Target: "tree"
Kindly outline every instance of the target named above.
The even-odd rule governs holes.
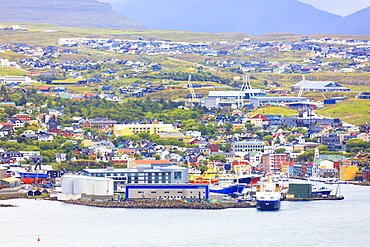
[[[200,169],[201,173],[202,174],[209,169],[208,168],[206,165],[200,165],[198,168],[199,171]]]
[[[329,149],[327,145],[320,145],[316,147],[320,150],[318,151],[329,151]]]
[[[294,140],[295,138],[296,140],[296,135],[292,134],[290,136],[289,134],[286,138],[288,142],[290,142]]]
[[[226,160],[225,156],[220,154],[215,154],[217,155],[211,155],[209,158],[209,160],[214,161],[218,161],[224,163],[226,162]]]
[[[262,140],[265,141],[267,141],[270,145],[272,140],[273,140],[273,136],[271,135],[267,135],[265,136],[264,136]]]
[[[285,153],[286,149],[284,148],[279,148],[275,150],[275,153],[280,153],[278,154],[282,153]]]
[[[147,132],[143,132],[136,134],[143,140],[148,140],[150,136],[151,135]]]
[[[156,155],[151,156],[157,160],[160,160],[160,155],[154,154]]]

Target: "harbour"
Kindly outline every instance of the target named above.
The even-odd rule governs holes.
[[[370,190],[365,186],[359,186],[344,184],[342,190],[345,200],[282,201],[280,210],[274,211],[261,211],[251,208],[229,208],[224,210],[170,209],[107,208],[89,207],[48,200],[12,199],[3,202],[19,207],[2,208],[0,212],[2,220],[0,226],[3,230],[4,236],[12,236],[12,238],[3,238],[2,245],[7,246],[164,246],[243,246],[247,245],[296,246],[353,246],[353,239],[344,236],[354,236],[361,232],[370,232],[368,207],[370,203]],[[369,234],[361,234],[361,238],[356,238],[356,246],[367,246],[370,239]],[[38,234],[41,241],[37,242]],[[75,229],[85,229],[78,232]]]

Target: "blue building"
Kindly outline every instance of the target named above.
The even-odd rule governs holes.
[[[204,184],[169,184],[165,185],[161,184],[150,185],[140,184],[133,185],[127,185],[125,189],[126,197],[128,199],[164,199],[168,200],[179,199],[183,199],[198,200],[209,199],[209,186]]]

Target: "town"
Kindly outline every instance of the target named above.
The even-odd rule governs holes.
[[[192,42],[151,39],[139,36],[134,39],[108,38],[59,38],[51,44],[0,43],[0,108],[1,191],[27,191],[29,196],[38,196],[44,193],[61,200],[80,199],[96,200],[129,199],[210,199],[210,192],[231,196],[246,196],[244,191],[268,173],[280,181],[291,177],[331,183],[365,183],[370,181],[370,150],[369,99],[370,41],[351,38],[317,38],[302,37],[294,41],[255,41],[247,37],[239,40],[211,42],[207,41]],[[15,25],[15,28],[1,28],[0,32],[33,32]],[[247,185],[241,189],[236,186],[242,178]],[[46,30],[45,35],[55,31]]]

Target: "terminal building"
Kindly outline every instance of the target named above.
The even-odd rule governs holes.
[[[107,169],[83,169],[83,175],[91,177],[99,177],[112,179],[114,182],[114,192],[124,192],[126,185],[131,184],[145,184],[149,185],[156,184],[186,184],[188,181],[188,169],[183,167],[174,166],[170,166],[154,167],[149,164],[143,164],[145,165],[140,165],[136,168],[124,168],[116,169],[112,167],[108,167]]]

